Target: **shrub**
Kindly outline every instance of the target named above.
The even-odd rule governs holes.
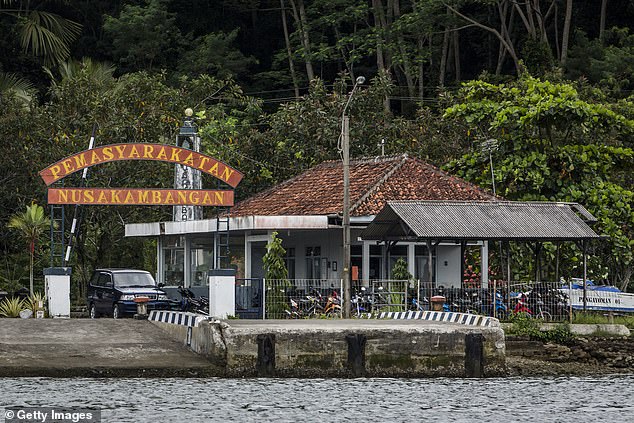
[[[34,318],[37,310],[43,310],[45,305],[46,299],[43,293],[39,292],[34,292],[26,301],[26,305],[28,309],[30,309],[33,313]],[[40,303],[43,305],[40,307]]]
[[[540,329],[541,325],[541,321],[526,314],[520,313],[522,314],[512,315],[511,318],[512,325],[509,331],[510,334],[521,336],[527,336],[532,340],[537,340],[543,342],[552,342],[560,344],[569,344],[575,337],[571,331],[569,323],[562,323],[557,325],[554,329],[543,331]]]
[[[5,298],[0,304],[0,316],[14,318],[19,317],[20,312],[25,309],[25,301],[21,299],[15,297],[13,298]]]

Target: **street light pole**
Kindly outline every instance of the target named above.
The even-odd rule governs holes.
[[[343,164],[343,215],[342,219],[343,237],[343,265],[342,269],[343,287],[343,306],[342,310],[344,318],[351,318],[351,301],[350,260],[350,197],[349,192],[350,188],[349,173],[350,162],[349,145],[349,119],[346,115],[346,111],[350,103],[358,85],[363,84],[366,79],[362,76],[358,76],[356,80],[342,113],[341,149]]]
[[[488,139],[482,142],[482,148],[488,152],[489,157],[490,167],[492,182],[492,186],[494,197],[496,194],[495,179],[492,158],[492,151],[497,150],[498,146],[498,139]]]

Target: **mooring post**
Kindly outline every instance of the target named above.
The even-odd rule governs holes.
[[[473,333],[465,335],[465,377],[476,378],[484,377],[484,336],[480,333]]]
[[[345,336],[348,346],[348,366],[353,377],[364,377],[366,373],[365,368],[365,348],[367,339],[364,334],[348,334]]]
[[[273,377],[275,374],[275,334],[261,334],[257,336],[258,350],[258,354],[256,366],[257,377]]]

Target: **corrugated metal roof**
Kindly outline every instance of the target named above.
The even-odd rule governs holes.
[[[372,222],[361,234],[362,238],[368,240],[389,240],[422,239],[451,240],[571,240],[597,238],[599,237],[586,223],[597,221],[585,208],[575,203],[541,202],[511,202],[507,201],[493,202],[425,201],[389,201]]]

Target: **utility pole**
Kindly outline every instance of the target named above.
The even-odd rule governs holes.
[[[343,315],[344,318],[351,318],[351,304],[350,261],[350,209],[349,186],[349,130],[349,118],[343,115],[342,139],[343,159],[343,220],[342,224],[343,228],[343,267],[342,271],[343,283],[343,298],[344,302]]]
[[[349,192],[350,188],[349,175],[350,160],[349,147],[349,119],[346,115],[346,111],[356,90],[357,86],[365,82],[365,77],[359,75],[356,80],[342,113],[341,149],[343,164],[343,215],[342,219],[343,237],[343,265],[342,269],[343,287],[343,307],[342,312],[344,318],[351,318],[351,306],[350,255],[350,203]]]

